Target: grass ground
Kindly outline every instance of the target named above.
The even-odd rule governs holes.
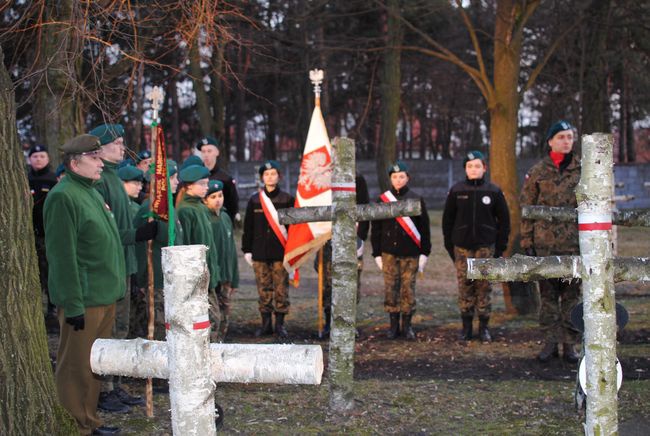
[[[361,334],[356,346],[355,369],[355,410],[347,416],[328,412],[327,367],[321,386],[241,385],[218,385],[217,400],[225,409],[225,419],[221,431],[228,434],[325,434],[329,433],[378,434],[582,434],[583,413],[574,409],[573,401],[576,367],[558,359],[544,366],[533,359],[542,346],[535,316],[516,317],[506,314],[501,286],[494,286],[492,328],[494,342],[486,346],[475,341],[467,344],[457,341],[460,324],[456,302],[455,271],[443,248],[439,212],[432,212],[432,241],[434,249],[424,276],[417,285],[416,341],[388,340],[384,336],[389,321],[383,311],[382,278],[366,250],[358,320]],[[619,394],[620,434],[625,435],[647,434],[650,427],[650,321],[650,285],[646,283],[622,283],[617,285],[617,299],[630,311],[630,322],[621,336],[618,351],[624,372],[624,381]],[[328,342],[316,339],[316,275],[311,268],[302,268],[302,287],[291,291],[292,312],[286,321],[294,343],[321,345],[326,356]],[[252,335],[259,322],[255,285],[251,269],[240,258],[240,269],[243,279],[235,300],[229,342],[273,342],[273,339],[257,340]],[[154,395],[156,418],[146,418],[142,407],[124,415],[104,415],[107,424],[122,426],[124,434],[158,435],[171,433],[168,395]],[[650,229],[619,228],[619,254],[625,256],[649,256]],[[132,379],[129,386],[136,392],[143,392],[143,382]]]

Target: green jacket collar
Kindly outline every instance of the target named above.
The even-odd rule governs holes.
[[[95,182],[95,180],[81,176],[81,175],[77,174],[72,171],[66,171],[66,177],[70,177],[71,180],[84,186],[85,187],[91,188]]]

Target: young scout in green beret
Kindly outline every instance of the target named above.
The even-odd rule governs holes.
[[[536,205],[577,208],[575,190],[580,178],[581,168],[580,162],[573,152],[574,136],[573,126],[569,122],[562,120],[551,125],[546,135],[547,155],[530,169],[526,175],[520,198],[521,205]],[[544,364],[559,355],[558,343],[563,343],[563,357],[567,362],[576,363],[579,358],[575,345],[580,337],[570,321],[571,310],[580,301],[581,287],[581,279],[548,279],[539,281],[541,302],[540,315],[540,325],[545,336],[545,345],[536,358]],[[527,255],[538,256],[569,255],[579,255],[578,228],[577,223],[563,223],[552,221],[522,219],[520,245]]]
[[[383,272],[385,291],[384,310],[389,313],[390,321],[389,339],[395,339],[400,333],[399,322],[401,313],[402,323],[401,332],[408,339],[416,339],[411,324],[412,316],[416,309],[415,288],[417,272],[423,272],[431,249],[429,218],[423,198],[409,189],[408,184],[410,179],[407,166],[404,162],[398,161],[389,168],[391,189],[383,193],[378,202],[389,202],[410,199],[420,200],[422,215],[413,217],[403,217],[372,221],[371,230],[372,254],[378,266]]]
[[[168,234],[168,223],[154,216],[154,218],[158,223],[158,235],[152,242],[152,249],[154,280],[154,340],[165,340],[165,326],[163,284],[163,277],[161,263],[161,249],[169,245]],[[136,255],[138,262],[138,275],[137,282],[144,295],[147,295],[148,282],[147,251],[146,242],[136,244]],[[167,169],[169,177],[169,188],[174,195],[179,185],[177,166],[176,162],[172,160],[167,160]],[[150,215],[150,200],[146,199],[140,207],[134,218],[134,226],[138,227],[147,222]],[[184,235],[182,225],[175,215],[175,245],[184,245]],[[145,316],[146,322],[148,321],[148,316]]]
[[[129,277],[137,272],[137,266],[135,254],[135,242],[150,240],[157,235],[157,222],[147,223],[137,229],[133,227],[128,196],[117,173],[119,163],[123,160],[125,148],[123,137],[124,133],[123,127],[118,124],[104,124],[93,129],[90,133],[98,137],[102,146],[102,158],[104,165],[102,177],[94,187],[102,196],[115,217],[122,242],[126,268],[126,274],[124,279],[127,284],[128,289],[123,300],[117,302],[114,338],[121,339],[127,338],[129,332],[131,283]],[[100,397],[99,408],[105,411],[123,413],[129,410],[128,406],[144,404],[144,399],[130,395],[120,384],[121,377],[105,376]]]
[[[208,190],[209,171],[205,166],[191,165],[180,171],[179,175],[183,191],[177,199],[177,216],[183,228],[184,236],[184,243],[188,245],[195,244],[205,245],[209,247],[206,259],[210,275],[208,292],[210,296],[221,281],[221,277],[219,265],[219,256],[222,254],[217,251],[212,225],[210,221],[210,212],[203,202]],[[214,317],[215,313],[210,311],[210,321],[213,326],[218,325],[218,318]],[[211,335],[211,340],[217,340],[217,330],[212,330]]]
[[[220,145],[218,140],[211,136],[206,136],[196,144],[196,148],[200,151],[203,164],[207,167],[210,172],[209,180],[219,180],[223,183],[224,201],[224,208],[229,215],[233,223],[241,221],[238,210],[239,199],[235,181],[228,173],[218,166],[219,150]]]
[[[97,414],[97,405],[100,389],[100,381],[92,372],[90,366],[90,353],[93,342],[98,338],[110,338],[115,318],[115,302],[124,296],[126,290],[124,257],[119,232],[113,215],[94,186],[100,178],[104,165],[101,158],[100,144],[97,137],[90,135],[80,135],[65,143],[61,148],[67,176],[50,191],[44,206],[45,241],[49,266],[49,288],[53,303],[57,306],[60,325],[60,332],[55,379],[59,400],[75,419],[81,435],[89,435],[94,431],[107,432],[102,434],[118,433],[118,429],[114,427],[102,427],[102,422]]]
[[[466,341],[471,340],[473,336],[472,325],[475,312],[479,320],[479,338],[484,343],[491,342],[488,324],[491,312],[491,294],[492,290],[489,280],[467,280],[467,258],[478,258],[501,257],[507,245],[510,228],[508,207],[503,193],[499,187],[485,180],[487,168],[484,155],[479,151],[470,151],[464,159],[466,179],[454,185],[448,193],[444,209],[442,223],[445,247],[455,265],[458,285],[458,302],[463,326],[462,339]]]
[[[281,177],[280,165],[277,161],[268,160],[259,169],[259,175],[264,185],[263,189],[251,196],[248,203],[244,220],[242,240],[242,248],[246,262],[254,269],[259,298],[258,305],[262,320],[261,327],[255,332],[256,336],[273,334],[272,316],[275,312],[275,333],[281,340],[289,336],[284,325],[284,319],[289,310],[290,305],[288,289],[288,274],[283,265],[284,249],[286,242],[287,228],[279,223],[277,219],[277,209],[294,207],[294,197],[282,191],[278,185]]]
[[[204,202],[210,211],[210,216],[215,239],[215,245],[219,254],[218,258],[221,276],[221,281],[215,291],[216,301],[210,301],[210,311],[220,311],[220,323],[217,327],[218,341],[223,342],[227,334],[231,309],[231,298],[239,285],[239,275],[235,242],[232,222],[228,214],[223,212],[224,197],[223,190],[223,183],[219,180],[210,180],[207,193]]]

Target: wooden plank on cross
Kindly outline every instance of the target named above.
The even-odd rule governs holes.
[[[329,349],[330,405],[335,411],[348,411],[354,407],[353,388],[354,356],[356,313],[357,259],[356,254],[356,221],[366,221],[406,216],[415,216],[421,213],[420,201],[414,200],[378,204],[356,205],[355,178],[355,149],[353,140],[346,138],[336,138],[333,144],[334,152],[334,162],[332,180],[332,206],[328,206],[282,209],[278,211],[281,224],[293,224],[301,222],[332,221],[332,324]]]

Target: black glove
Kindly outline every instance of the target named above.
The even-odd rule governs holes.
[[[529,247],[524,250],[525,255],[528,256],[535,257],[537,256],[536,251],[533,247]]]
[[[70,325],[74,327],[74,331],[83,330],[85,326],[85,318],[84,314],[72,317],[67,317],[65,318],[65,322]]]
[[[136,242],[148,241],[155,238],[157,234],[158,225],[157,221],[153,220],[144,224],[136,229],[135,238]]]

